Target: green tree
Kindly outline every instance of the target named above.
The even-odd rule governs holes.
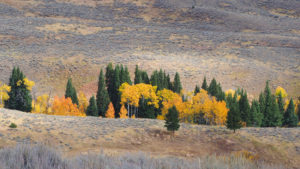
[[[182,87],[179,74],[177,71],[174,78],[174,82],[173,91],[177,93],[180,93],[182,89]]]
[[[79,105],[76,89],[73,87],[72,80],[73,79],[69,78],[66,86],[65,98],[71,98],[72,102],[75,104]]]
[[[156,117],[156,109],[153,105],[149,105],[148,102],[152,100],[148,99],[142,99],[142,97],[139,101],[139,105],[138,112],[139,110],[137,117],[140,118],[148,118],[155,119]]]
[[[227,120],[226,125],[228,129],[234,130],[234,134],[236,129],[240,129],[242,127],[240,115],[239,111],[238,104],[232,104],[230,107],[229,111],[227,115]]]
[[[87,108],[86,115],[89,116],[98,116],[98,112],[95,98],[96,97],[92,96],[89,101],[89,106]]]
[[[217,82],[215,78],[213,78],[208,88],[208,93],[212,96],[217,96],[218,92],[218,87]]]
[[[249,102],[247,96],[247,92],[243,90],[242,89],[241,96],[241,97],[239,101],[239,107],[242,121],[246,122],[247,126],[252,123],[250,119],[250,107]]]
[[[98,82],[98,89],[96,97],[97,106],[98,112],[98,116],[100,116],[104,117],[106,112],[108,108],[108,106],[110,102],[110,100],[107,89],[106,88],[104,77],[102,69],[101,69]]]
[[[114,79],[114,71],[112,63],[109,63],[106,68],[105,80],[107,88],[108,93],[110,98],[110,100],[112,100],[114,88],[113,77]]]
[[[125,79],[124,77],[125,81],[126,82],[131,85],[132,85],[132,83],[128,69],[128,68],[126,65],[124,72]]]
[[[279,108],[279,110],[282,115],[285,113],[284,108],[284,103],[283,98],[281,92],[280,93],[278,97],[277,101]]]
[[[201,87],[201,88],[207,91],[208,91],[208,87],[206,78],[205,76]]]
[[[295,107],[293,101],[293,99],[291,99],[289,103],[288,107],[284,114],[283,121],[282,125],[288,127],[297,127],[298,122],[298,118],[295,113]]]
[[[194,91],[194,95],[198,95],[196,94],[200,93],[200,89],[198,85],[196,85]]]
[[[26,78],[22,71],[18,68],[20,67],[15,68],[15,66],[12,71],[12,73],[9,80],[9,86],[11,86],[11,90],[9,93],[8,91],[9,99],[5,101],[5,108],[18,110],[28,112],[30,112],[32,108],[32,98],[30,92],[30,91],[25,84],[24,79]]]
[[[179,113],[175,106],[174,106],[169,109],[167,115],[166,113],[165,122],[165,127],[166,127],[168,131],[172,131],[173,133],[179,129],[180,128],[179,119]]]
[[[248,126],[251,126],[260,127],[262,123],[263,115],[260,110],[259,102],[257,100],[253,100],[251,105],[250,116],[249,115],[250,119],[250,123],[251,122]]]
[[[135,72],[134,84],[137,84],[142,83],[143,79],[142,78],[141,72],[140,71],[138,65],[136,65]]]
[[[121,107],[120,102],[121,101],[119,89],[121,84],[120,81],[120,73],[119,66],[118,64],[115,68],[114,72],[113,85],[113,89],[112,96],[111,100],[115,109],[115,117],[119,117],[119,112]]]

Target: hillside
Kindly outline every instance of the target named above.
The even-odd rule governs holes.
[[[0,109],[0,147],[12,146],[18,143],[40,143],[61,149],[66,157],[70,157],[91,152],[97,153],[101,151],[110,154],[134,153],[141,152],[149,154],[155,157],[173,156],[187,158],[204,157],[208,155],[226,155],[238,153],[247,153],[256,160],[262,160],[275,165],[283,165],[296,168],[300,165],[299,161],[300,155],[300,128],[244,128],[240,130],[235,134],[223,127],[182,124],[180,129],[173,138],[168,134],[163,126],[164,122],[159,120],[141,119],[104,119],[93,117],[75,117],[53,116],[27,113],[4,109]],[[16,123],[18,127],[14,129],[9,128],[10,123]]]
[[[40,94],[51,91],[62,96],[68,76],[72,76],[77,87],[90,95],[95,92],[98,72],[109,62],[127,64],[132,74],[135,63],[150,72],[161,67],[173,76],[177,70],[183,76],[184,88],[193,89],[196,83],[201,83],[205,74],[209,80],[215,77],[221,82],[224,89],[243,87],[251,94],[257,95],[264,86],[266,80],[270,80],[273,88],[279,85],[283,87],[294,97],[299,96],[300,88],[300,2],[296,0],[206,0],[172,0],[40,0],[0,0],[0,80],[6,82],[14,65],[20,66],[27,76],[37,83],[35,93]]]

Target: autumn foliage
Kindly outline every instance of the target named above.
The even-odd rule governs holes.
[[[119,113],[120,118],[123,118],[124,119],[128,118],[127,113],[128,113],[124,105],[123,104]]]
[[[108,107],[108,109],[105,115],[106,118],[114,118],[115,116],[115,111],[112,103],[110,103]]]
[[[86,116],[85,113],[79,111],[79,110],[76,104],[73,104],[71,98],[67,98],[63,97],[59,98],[60,97],[55,97],[53,103],[52,108],[52,112],[49,114],[55,115],[72,116]]]

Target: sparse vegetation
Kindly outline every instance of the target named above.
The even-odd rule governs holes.
[[[17,128],[17,125],[14,123],[12,123],[8,126],[11,128]]]

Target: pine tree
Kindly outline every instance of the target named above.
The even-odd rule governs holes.
[[[210,84],[208,88],[208,93],[212,96],[217,96],[218,92],[218,88],[217,83],[214,77]]]
[[[121,84],[120,85],[120,81],[119,77],[120,72],[118,64],[115,68],[113,82],[113,91],[111,100],[114,106],[116,114],[115,113],[115,117],[119,117],[118,111],[119,112],[121,107],[120,102],[121,101],[119,89]]]
[[[173,91],[177,93],[180,93],[182,89],[182,87],[179,74],[177,71],[174,78],[174,86]]]
[[[158,88],[158,80],[159,82],[158,77],[158,73],[156,69],[152,74],[150,79],[152,87],[153,86],[157,86]],[[160,90],[159,88],[158,90]]]
[[[142,76],[140,71],[138,65],[136,65],[135,72],[134,84],[137,84],[142,83]]]
[[[281,93],[279,93],[277,101],[279,108],[280,113],[283,115],[285,113],[284,108],[284,103],[283,98]]]
[[[236,129],[240,129],[242,127],[240,115],[239,111],[238,104],[232,104],[229,111],[227,115],[227,120],[226,125],[228,129],[234,130],[234,134]]]
[[[97,102],[98,116],[100,116],[104,117],[108,107],[108,105],[110,102],[110,100],[107,89],[106,88],[104,77],[102,69],[101,69],[99,77],[98,85],[98,89],[96,97]]]
[[[250,112],[250,107],[249,102],[247,96],[247,92],[243,90],[242,89],[241,96],[241,97],[239,101],[239,107],[242,121],[246,122],[247,126],[252,123],[249,116]]]
[[[205,90],[208,91],[208,87],[206,79],[206,78],[205,76],[201,87],[204,91]]]
[[[220,83],[218,83],[217,88],[217,92],[215,96],[217,99],[217,101],[221,101],[225,100],[225,92],[223,92],[222,88]]]
[[[76,90],[73,86],[72,81],[72,80],[73,79],[69,78],[67,83],[65,95],[65,98],[71,98],[72,102],[75,104],[79,105],[79,103]]]
[[[152,100],[148,99],[142,99],[142,97],[139,101],[139,112],[137,117],[140,118],[149,118],[154,119],[156,118],[155,113],[156,115],[155,111],[155,107],[153,105],[149,105],[148,102]]]
[[[263,115],[261,111],[260,110],[259,102],[257,100],[253,100],[251,105],[250,116],[249,115],[251,123],[252,124],[247,125],[250,126],[260,127],[262,123]]]
[[[107,88],[108,93],[110,98],[111,101],[113,97],[114,85],[113,81],[114,75],[114,71],[112,63],[109,63],[106,68],[105,80]]]
[[[96,97],[92,96],[89,101],[89,106],[87,108],[86,115],[89,116],[98,116],[98,112],[95,98]]]
[[[263,113],[264,115],[265,109],[265,98],[263,93],[260,93],[259,98],[259,104],[261,113]]]
[[[125,78],[125,82],[126,82],[131,85],[132,85],[132,83],[128,69],[127,65],[125,68],[124,74]]]
[[[283,121],[282,125],[288,127],[297,127],[298,122],[298,118],[295,113],[295,107],[293,101],[293,99],[291,99],[289,103],[288,107],[284,114]]]
[[[9,80],[9,86],[11,86],[11,90],[8,92],[9,98],[9,99],[5,101],[5,108],[18,110],[28,112],[30,112],[32,108],[32,98],[30,94],[30,90],[27,87],[24,79],[26,78],[23,73],[19,68],[20,67],[15,68],[14,66],[10,79]]]
[[[198,95],[196,94],[200,93],[200,89],[198,85],[195,86],[194,95]]]
[[[300,99],[298,97],[298,114],[297,112],[298,116],[298,121],[300,121]]]
[[[179,119],[179,113],[175,106],[174,106],[169,109],[167,115],[166,113],[165,122],[165,127],[166,127],[168,131],[172,131],[174,135],[174,132],[178,130],[180,128]]]

